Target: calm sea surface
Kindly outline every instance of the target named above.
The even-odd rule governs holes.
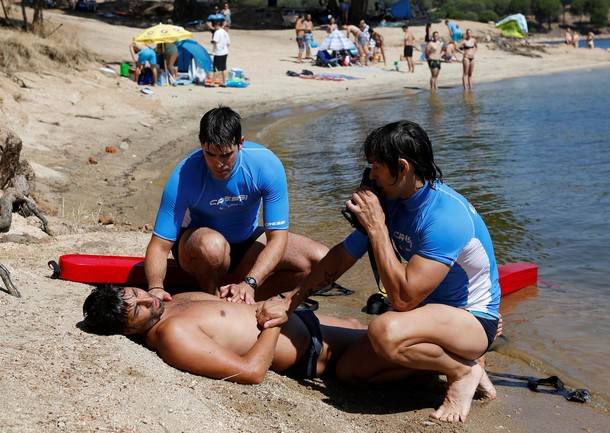
[[[594,40],[595,48],[599,48],[606,49],[610,48],[610,38],[601,38],[597,39],[597,38]],[[587,48],[587,46],[585,36],[581,35],[579,41],[579,48]],[[563,44],[565,42],[561,41],[547,41],[549,42],[545,42],[545,43],[553,45],[559,44]]]
[[[369,130],[391,121],[409,119],[419,122],[428,132],[447,183],[468,197],[484,217],[491,232],[499,262],[530,261],[539,264],[540,280],[538,286],[504,298],[502,307],[509,344],[504,350],[555,369],[574,383],[583,384],[606,398],[610,397],[610,135],[610,69],[510,80],[478,86],[473,93],[464,94],[460,89],[443,89],[438,96],[408,91],[395,97],[330,108],[306,109],[287,118],[284,112],[273,118],[250,119],[247,123],[248,136],[272,148],[284,162],[288,174],[291,196],[292,230],[306,234],[329,245],[339,242],[350,230],[338,211],[358,183],[363,165],[360,155],[360,146]],[[322,310],[359,315],[359,308],[376,288],[365,258],[341,280],[358,291],[353,297],[324,298]]]

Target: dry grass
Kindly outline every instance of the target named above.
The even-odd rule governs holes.
[[[42,72],[55,70],[59,68],[82,69],[89,63],[95,60],[95,55],[78,44],[77,39],[60,29],[47,39],[38,35],[10,29],[0,29],[0,70],[8,73],[22,71]]]

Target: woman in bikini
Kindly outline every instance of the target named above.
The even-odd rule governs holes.
[[[472,90],[472,75],[474,70],[474,66],[475,54],[477,50],[477,44],[476,40],[472,35],[472,31],[469,29],[467,29],[465,37],[461,46],[463,53],[463,76],[462,80],[464,89]]]

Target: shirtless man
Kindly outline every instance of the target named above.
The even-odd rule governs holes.
[[[409,72],[414,74],[414,69],[413,50],[415,46],[415,38],[407,25],[402,27],[404,34],[404,56],[407,62]]]
[[[440,72],[441,66],[441,56],[442,52],[441,43],[439,40],[439,34],[436,30],[435,32],[433,32],[431,41],[426,45],[426,56],[431,73],[430,83],[430,87],[431,91],[437,91],[438,89],[437,79]]]
[[[231,303],[202,292],[181,293],[166,302],[139,288],[127,288],[107,285],[94,288],[83,304],[84,322],[88,329],[99,334],[137,335],[169,365],[194,374],[246,384],[254,384],[262,382],[269,368],[296,378],[317,378],[328,370],[332,372],[336,362],[348,347],[364,336],[367,327],[354,319],[342,319],[324,316],[316,316],[312,311],[298,311],[290,315],[288,322],[282,326],[261,330],[257,326],[256,312],[257,305]]]
[[[299,14],[295,23],[295,27],[296,39],[298,47],[297,63],[302,63],[303,52],[305,48],[305,30],[303,20],[303,15]]]
[[[306,50],[305,55],[305,59],[311,59],[311,45],[313,42],[313,25],[312,16],[308,13],[305,18],[302,23],[303,23],[304,36],[305,50]]]
[[[358,27],[354,25],[343,26],[346,29],[348,38],[349,38],[350,32],[354,37],[359,54],[360,62],[367,66],[368,66],[368,58],[369,54],[368,51],[368,47],[369,43],[367,35]]]

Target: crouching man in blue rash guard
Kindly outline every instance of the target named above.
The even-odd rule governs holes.
[[[364,142],[364,154],[371,165],[370,178],[378,188],[385,207],[370,189],[360,189],[354,193],[346,206],[357,218],[366,233],[355,230],[341,243],[333,247],[305,280],[284,299],[268,300],[258,307],[257,316],[260,325],[266,328],[282,324],[304,296],[338,278],[358,260],[371,245],[381,279],[394,311],[383,314],[369,324],[368,336],[349,348],[336,368],[341,379],[359,381],[363,379],[385,381],[390,377],[399,378],[415,370],[437,371],[447,376],[448,387],[444,403],[431,416],[444,421],[465,421],[477,387],[485,398],[495,399],[495,390],[481,365],[477,361],[488,349],[496,334],[499,318],[500,293],[497,268],[490,236],[482,218],[465,198],[442,182],[442,173],[434,161],[431,143],[425,131],[415,123],[402,120],[374,130]],[[395,255],[393,245],[407,263],[403,264]]]
[[[328,251],[325,246],[305,237],[288,232],[289,222],[289,208],[287,182],[282,163],[270,150],[258,144],[243,140],[240,115],[226,106],[209,110],[201,119],[199,137],[202,148],[193,152],[178,164],[166,183],[151,239],[146,250],[145,270],[149,291],[164,300],[171,300],[163,285],[167,268],[167,258],[170,250],[182,269],[196,277],[201,290],[218,295],[230,301],[253,304],[255,299],[264,299],[295,286]],[[264,227],[258,226],[258,215],[262,203]]]

